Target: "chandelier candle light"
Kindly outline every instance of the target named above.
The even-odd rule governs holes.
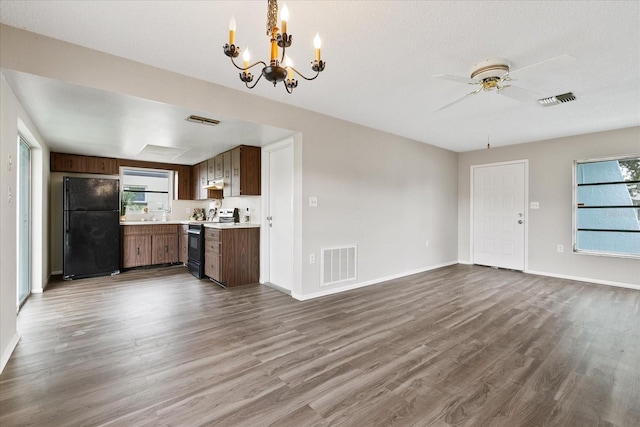
[[[277,25],[278,5],[276,0],[268,0],[267,23],[267,34],[270,38],[271,46],[271,51],[269,65],[262,61],[249,65],[250,59],[249,49],[245,48],[243,54],[243,67],[238,66],[234,60],[240,53],[240,48],[235,45],[236,22],[234,17],[231,18],[229,26],[229,43],[223,46],[225,55],[229,57],[233,65],[241,71],[239,75],[240,79],[249,89],[253,89],[263,76],[275,86],[279,82],[283,82],[285,88],[288,93],[292,93],[293,89],[297,87],[298,82],[294,77],[294,72],[306,80],[314,80],[325,67],[325,62],[320,59],[321,40],[317,33],[314,39],[315,59],[311,64],[311,68],[316,74],[312,77],[306,77],[293,67],[290,59],[286,54],[286,48],[290,47],[292,42],[292,36],[287,33],[287,22],[289,18],[288,9],[284,3],[280,13],[281,25],[279,29]],[[251,85],[253,77],[249,70],[261,63],[263,67],[259,78]],[[283,49],[279,60],[279,48]]]

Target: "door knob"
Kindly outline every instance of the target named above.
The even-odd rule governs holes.
[[[518,224],[523,224],[523,220],[518,220]]]

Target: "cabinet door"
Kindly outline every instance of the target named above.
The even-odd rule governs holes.
[[[151,265],[151,235],[125,235],[122,240],[123,242],[123,268],[128,268],[147,265]]]
[[[240,174],[241,152],[241,146],[231,150],[231,163],[232,167],[231,174],[231,196],[233,197],[241,195],[241,178]]]
[[[207,179],[210,181],[215,179],[215,165],[214,158],[210,158],[212,159],[207,160]]]
[[[252,146],[240,146],[240,186],[239,195],[261,195],[261,148]]]
[[[178,252],[179,243],[178,242],[178,234],[166,234],[162,235],[156,235],[152,236],[152,264],[161,264],[178,262],[179,257]]]
[[[86,157],[77,155],[58,153],[51,153],[50,158],[51,163],[50,166],[50,171],[55,172],[73,172],[82,173],[86,172]]]
[[[191,175],[191,184],[192,182],[191,191],[191,195],[193,200],[198,200],[200,196],[199,184],[200,180],[199,164],[192,166]]]
[[[208,190],[202,187],[207,184],[208,176],[208,161],[203,161],[205,162],[200,163],[199,172],[200,176],[199,185],[199,195],[198,199],[208,199]]]
[[[181,229],[179,244],[179,262],[180,262],[186,265],[188,262],[188,235],[187,230],[188,226],[183,225]]]
[[[214,157],[214,179],[222,179],[224,175],[223,162],[223,156],[224,155],[220,154]]]
[[[190,200],[195,197],[192,192],[192,187],[193,187],[191,174],[192,172],[192,167],[185,165],[180,165],[177,167],[178,179],[178,190],[177,199],[182,200]]]
[[[231,197],[232,193],[231,189],[232,173],[231,155],[231,151],[227,151],[222,154],[223,158],[223,180],[224,184],[223,189],[223,197]]]
[[[259,238],[260,228],[241,228],[239,229],[229,229],[221,230],[219,266],[219,277],[218,281],[229,287],[259,282],[259,249],[260,245]]]
[[[103,174],[114,175],[118,174],[118,170],[117,163],[116,159],[110,158],[90,156],[91,157],[86,157],[86,172],[90,173]]]
[[[214,280],[219,281],[223,281],[220,273],[220,254],[215,253],[211,252],[205,252],[205,257],[204,274],[208,277]]]

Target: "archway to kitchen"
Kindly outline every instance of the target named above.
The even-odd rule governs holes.
[[[293,278],[293,138],[289,138],[282,141],[263,147],[263,163],[262,168],[265,185],[264,192],[263,209],[266,218],[263,236],[265,240],[263,263],[263,282],[268,284],[286,293],[291,295]]]

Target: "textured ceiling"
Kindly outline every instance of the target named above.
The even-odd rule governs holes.
[[[493,147],[605,130],[640,125],[640,1],[503,1],[287,1],[290,13],[289,30],[295,40],[289,51],[295,66],[304,72],[313,58],[312,38],[318,30],[323,40],[322,54],[328,68],[313,82],[301,81],[292,96],[262,80],[252,93],[455,151],[466,151],[485,147],[489,136]],[[2,23],[244,91],[235,69],[221,51],[228,38],[228,20],[233,14],[237,21],[236,43],[251,50],[255,61],[268,55],[268,39],[265,35],[266,1],[19,1],[1,0],[0,15]],[[493,92],[482,92],[437,113],[437,109],[474,89],[461,83],[431,77],[442,73],[468,77],[472,64],[490,57],[504,57],[511,61],[513,70],[564,54],[578,58],[576,63],[553,70],[541,68],[522,72],[513,84],[534,91],[545,97],[573,91],[578,101],[544,109],[534,101],[522,103]]]

